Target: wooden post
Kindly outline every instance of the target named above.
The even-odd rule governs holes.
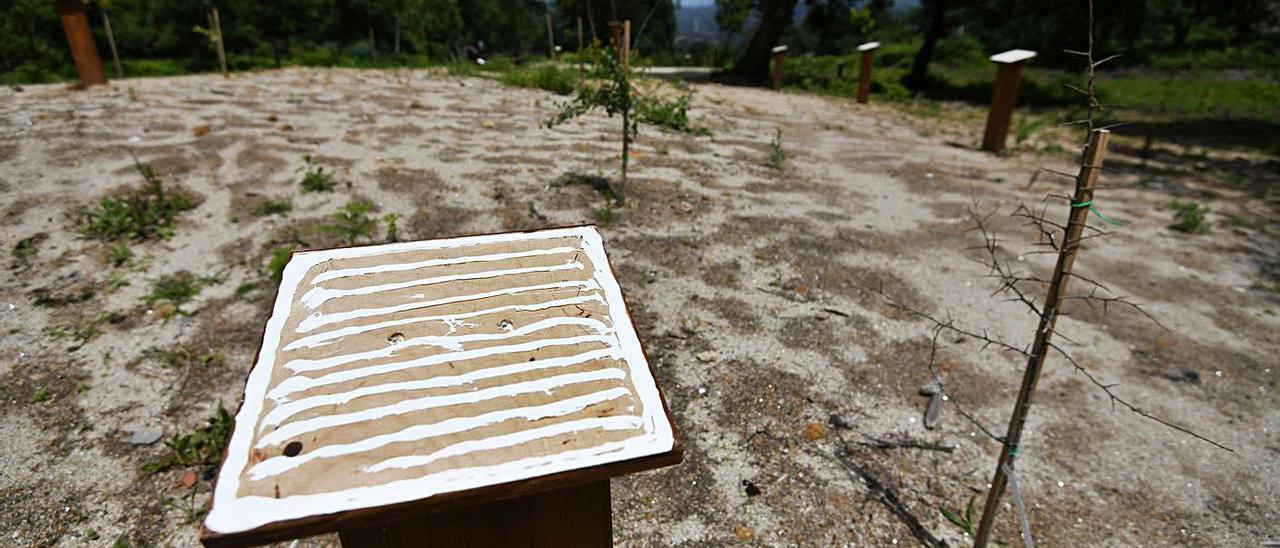
[[[580,77],[580,83],[585,82],[585,68],[583,56],[583,34],[582,19],[579,15],[577,18],[577,39],[578,45],[577,49],[578,65]]]
[[[56,0],[55,9],[59,15],[78,74],[80,85],[89,86],[108,83],[103,69],[85,13],[83,0]]]
[[[121,63],[114,38],[113,32],[107,12],[104,9],[102,16],[104,27],[107,37],[108,43],[112,56],[117,78],[123,78],[123,72]]]
[[[880,47],[880,42],[869,42],[858,46],[858,51],[861,52],[860,59],[859,85],[857,95],[857,102],[863,104],[868,103],[875,52]]]
[[[213,7],[210,13],[210,17],[211,29],[214,34],[214,39],[221,73],[224,77],[228,77],[228,72],[222,32],[220,24],[220,19],[218,9]]]
[[[1034,51],[1015,49],[992,56],[990,60],[998,64],[991,105],[987,119],[981,149],[997,153],[1003,151],[1013,111],[1016,105],[1022,69],[1025,62],[1037,55]]]
[[[551,14],[548,12],[545,16],[549,49],[549,58],[553,61],[557,60],[556,59],[555,43],[552,20]]]
[[[974,544],[976,548],[984,547],[989,540],[999,502],[1007,483],[1006,466],[1012,469],[1018,453],[1021,437],[1041,370],[1051,349],[1050,344],[1059,313],[1059,307],[1065,292],[1088,218],[1090,208],[1077,206],[1091,202],[1105,155],[1110,134],[1109,130],[1099,129],[1091,133],[1077,179],[1061,251],[1047,292],[1040,319],[1022,382],[988,494]]]
[[[774,53],[773,74],[773,89],[778,91],[781,87],[783,72],[783,63],[788,46],[783,45],[772,48],[772,52]]]
[[[631,49],[631,21],[626,19],[623,23],[622,62],[624,71],[629,70],[629,61]]]

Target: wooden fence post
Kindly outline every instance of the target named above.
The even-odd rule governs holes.
[[[857,95],[857,102],[863,104],[868,103],[875,52],[880,46],[880,42],[868,42],[858,46],[858,51],[861,52],[860,59],[859,84]]]
[[[1036,56],[1036,52],[1027,50],[1014,49],[990,57],[990,60],[998,64],[991,105],[987,119],[981,149],[991,152],[1001,152],[1004,147],[1013,111],[1016,106],[1018,90],[1020,84],[1022,68],[1026,61]]]
[[[228,77],[228,72],[222,32],[220,24],[220,19],[218,9],[213,7],[210,13],[210,18],[211,28],[214,33],[215,44],[219,62],[220,72],[224,77]]]
[[[583,34],[582,19],[579,15],[577,18],[577,40],[578,44],[577,51],[578,64],[580,79],[580,83],[585,82],[585,68],[583,56]]]
[[[631,48],[631,21],[628,19],[623,22],[623,44],[622,42],[623,53],[622,57],[623,69],[625,71],[629,70],[629,64]]]
[[[1081,206],[1091,203],[1106,151],[1110,130],[1098,129],[1091,133],[1076,183],[1064,236],[1055,269],[1047,290],[1038,325],[1021,386],[1012,414],[975,538],[974,548],[984,547],[989,540],[999,502],[1008,481],[1006,469],[1011,470],[1018,454],[1022,432],[1027,418],[1038,379],[1048,354],[1051,350],[1051,341],[1060,309],[1091,208]]]
[[[114,38],[113,32],[107,12],[103,9],[102,14],[103,23],[112,56],[117,78],[123,78],[123,72],[121,63]]]
[[[556,61],[556,54],[553,27],[551,14],[548,12],[545,16],[549,49],[549,57],[552,61]]]
[[[89,86],[108,83],[103,70],[98,52],[86,17],[82,0],[56,0],[55,9],[59,15],[78,74],[81,86]]]
[[[774,54],[773,81],[773,89],[777,90],[781,88],[783,69],[783,64],[786,52],[788,47],[784,45],[779,45],[771,49]]]

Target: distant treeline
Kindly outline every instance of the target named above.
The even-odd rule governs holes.
[[[467,46],[483,42],[488,55],[546,54],[548,46],[545,16],[550,12],[557,45],[575,50],[578,17],[588,41],[594,36],[608,42],[610,20],[630,19],[638,51],[655,62],[727,66],[761,20],[762,9],[778,4],[791,6],[795,16],[778,38],[795,55],[844,55],[866,39],[917,45],[940,16],[940,37],[960,38],[948,43],[969,45],[964,52],[937,51],[941,58],[984,55],[1014,47],[1039,50],[1038,66],[1076,66],[1063,49],[1083,49],[1088,14],[1086,1],[1036,2],[1021,0],[924,0],[910,9],[894,9],[893,0],[716,0],[716,20],[724,41],[698,44],[676,52],[675,0],[95,0],[86,7],[105,64],[110,64],[102,16],[108,14],[128,76],[214,70],[216,61],[207,39],[196,29],[206,27],[209,8],[218,7],[232,70],[284,64],[379,66],[393,64],[418,65],[453,60]],[[1280,64],[1280,0],[1110,0],[1095,2],[1097,51],[1124,54],[1112,66],[1181,69],[1255,69],[1274,74]],[[51,0],[7,0],[0,3],[0,82],[36,82],[74,77],[66,42]]]
[[[105,66],[110,64],[103,14],[107,13],[120,54],[131,74],[213,70],[216,62],[208,41],[198,29],[207,27],[209,9],[218,7],[225,45],[234,69],[277,64],[343,64],[347,60],[388,64],[396,64],[396,53],[411,57],[405,64],[421,64],[424,58],[437,62],[456,58],[464,47],[482,43],[489,54],[521,55],[531,53],[546,54],[548,47],[546,19],[549,4],[541,0],[233,0],[204,1],[180,0],[100,0],[87,3],[87,13]],[[37,82],[73,78],[74,70],[63,31],[51,0],[7,0],[0,3],[0,80],[10,82]],[[641,46],[650,50],[670,50],[675,35],[674,6],[670,0],[561,0],[550,7],[558,45],[576,48],[577,16],[584,17],[583,30],[589,41],[593,30],[605,41],[610,34],[606,23],[615,16],[634,20],[633,33],[641,35]],[[143,60],[165,60],[163,68]]]

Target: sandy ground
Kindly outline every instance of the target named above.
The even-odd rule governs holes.
[[[575,175],[613,175],[617,122],[598,114],[550,131],[541,126],[558,98],[550,94],[428,72],[285,70],[236,75],[129,80],[79,93],[52,85],[0,91],[0,232],[7,250],[40,233],[34,257],[8,257],[0,291],[0,546],[196,545],[179,470],[146,476],[139,467],[165,453],[164,443],[130,444],[135,433],[180,434],[202,424],[221,401],[234,409],[273,294],[266,267],[271,251],[296,241],[315,248],[340,243],[314,226],[356,195],[400,216],[400,238],[423,238],[592,222],[604,199]],[[1072,154],[994,156],[974,151],[983,113],[972,107],[945,107],[942,113],[708,84],[696,86],[693,117],[714,132],[710,138],[643,129],[634,160],[629,203],[604,230],[607,245],[687,447],[684,465],[614,480],[615,539],[622,546],[917,544],[908,522],[954,546],[967,541],[939,512],[984,492],[999,447],[947,404],[935,430],[922,425],[930,326],[865,290],[875,286],[922,310],[1026,345],[1035,317],[991,294],[996,287],[968,247],[980,243],[965,210],[974,202],[991,217],[1008,259],[1027,268],[1045,268],[1042,256],[1026,255],[1032,236],[1008,213],[1065,186],[1044,176],[1031,190],[1025,184],[1038,165],[1071,170]],[[1146,306],[1168,331],[1131,312],[1073,306],[1060,324],[1066,350],[1125,398],[1234,448],[1231,454],[1118,409],[1059,358],[1049,361],[1027,432],[1017,477],[1040,545],[1251,545],[1280,536],[1280,327],[1278,281],[1276,171],[1243,153],[1160,147],[1142,168],[1137,143],[1118,138],[1103,184],[1147,183],[1098,193],[1103,212],[1131,222],[1112,236],[1087,243],[1077,268]],[[140,183],[128,151],[202,199],[168,241],[133,244],[134,264],[112,268],[104,259],[108,245],[77,235],[74,212],[120,187]],[[1021,361],[962,337],[940,338],[939,365],[955,402],[1001,433],[1019,381]],[[214,277],[183,315],[162,320],[141,300],[159,276],[180,271]],[[1167,229],[1174,197],[1209,203],[1216,231],[1195,237]],[[337,174],[338,190],[300,194],[298,170],[306,153]],[[81,344],[58,331],[115,312],[100,334]],[[871,439],[907,438],[954,446],[954,452],[875,447]],[[292,199],[292,213],[258,217],[249,210],[266,195]],[[781,171],[767,165],[775,128],[781,128],[788,161]],[[1006,502],[997,536],[1016,545],[1015,514]],[[1221,182],[1225,169],[1249,179],[1243,186]],[[197,482],[196,507],[207,498],[209,481]],[[337,544],[332,536],[300,544]]]

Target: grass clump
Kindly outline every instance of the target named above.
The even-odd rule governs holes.
[[[1174,211],[1174,222],[1170,225],[1172,229],[1189,234],[1205,234],[1209,232],[1210,228],[1207,218],[1209,211],[1207,206],[1194,202],[1188,202],[1174,201],[1170,206]]]
[[[783,147],[783,136],[781,128],[776,128],[774,137],[770,143],[770,154],[769,165],[776,170],[780,170],[784,169],[787,155]]]
[[[142,471],[150,475],[177,468],[198,467],[205,478],[212,478],[222,459],[223,449],[233,426],[233,418],[220,401],[216,413],[206,420],[206,424],[187,434],[173,436],[164,442],[169,452],[160,458],[143,464]]]
[[[117,268],[131,264],[134,257],[132,250],[125,242],[120,242],[110,246],[107,250],[107,262],[113,267]]]
[[[11,252],[11,256],[16,259],[23,261],[35,256],[38,250],[37,247],[40,241],[46,238],[47,234],[43,233],[39,233],[17,241]]]
[[[289,261],[293,252],[296,248],[292,245],[287,245],[273,250],[267,267],[269,275],[274,282],[279,283],[282,279],[282,275],[285,267]]]
[[[318,226],[318,230],[331,233],[339,236],[349,245],[354,245],[362,239],[372,239],[380,221],[376,218],[369,215],[377,209],[375,205],[369,201],[361,199],[353,199],[335,213],[328,216],[329,222]]]
[[[281,214],[285,214],[291,211],[293,206],[290,200],[282,198],[265,197],[254,204],[250,210],[251,215],[259,217]]]
[[[640,122],[670,130],[700,135],[710,135],[710,130],[704,127],[696,126],[692,124],[688,116],[688,111],[692,98],[692,94],[687,92],[677,99],[670,101],[652,98],[644,98],[637,103],[637,116]]]
[[[198,277],[186,271],[180,271],[174,274],[162,276],[154,282],[151,292],[141,298],[162,318],[167,319],[175,314],[188,315],[181,307],[195,298],[200,292],[203,286],[208,284],[211,279]]]
[[[47,326],[42,330],[45,335],[55,340],[72,340],[75,345],[73,349],[77,349],[95,339],[103,333],[103,326],[108,323],[117,323],[124,319],[119,313],[104,313],[93,317],[85,317]]]
[[[303,175],[300,185],[303,192],[328,192],[333,191],[335,185],[333,181],[333,173],[325,171],[324,167],[317,164],[311,154],[301,156],[305,164],[298,169]]]
[[[145,181],[142,187],[127,191],[117,196],[103,196],[95,207],[82,209],[76,219],[77,228],[83,236],[110,242],[125,240],[141,241],[172,238],[179,213],[193,209],[198,205],[196,199],[181,190],[167,189],[150,164],[139,162],[135,157],[135,166]]]
[[[575,69],[563,68],[553,64],[543,64],[532,67],[521,67],[506,72],[501,75],[500,80],[504,84],[518,87],[542,89],[561,95],[567,95],[573,92],[577,87],[579,77]]]

